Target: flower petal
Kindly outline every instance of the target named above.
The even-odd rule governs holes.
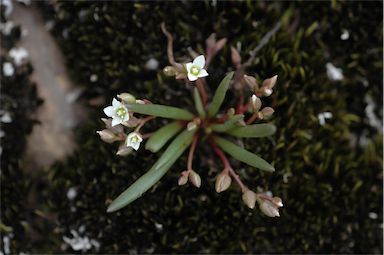
[[[116,108],[120,106],[121,104],[117,99],[113,98],[112,105],[115,109]]]
[[[128,111],[127,112],[124,117],[122,121],[123,122],[128,121],[130,117]]]
[[[115,112],[113,107],[111,106],[107,106],[109,107],[104,108],[104,110],[103,110],[105,114],[109,117],[112,117],[114,113]]]
[[[130,145],[133,149],[137,151],[140,145],[139,141],[138,143],[134,143]]]
[[[194,63],[190,62],[186,64],[186,69],[189,74],[190,72],[190,70],[193,64]]]
[[[193,65],[199,66],[202,70],[204,68],[205,64],[205,59],[204,55],[201,55],[197,57],[193,60]]]
[[[121,119],[117,117],[115,118],[113,118],[112,123],[112,127],[117,125],[121,123]]]
[[[198,77],[190,73],[187,74],[189,81],[195,81],[199,78]]]
[[[201,69],[198,75],[199,78],[208,76],[208,74],[206,70],[205,69]]]

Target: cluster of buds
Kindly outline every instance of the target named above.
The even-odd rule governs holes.
[[[252,76],[246,75],[243,76],[243,77],[246,83],[251,89],[254,93],[255,95],[259,97],[264,96],[268,97],[269,96],[273,93],[273,87],[275,86],[277,79],[278,76],[276,75],[263,81],[262,86],[259,86],[259,84],[256,78]]]
[[[259,205],[260,210],[267,216],[270,217],[278,217],[280,216],[279,212],[279,208],[284,206],[280,197],[271,197],[265,194],[261,193],[256,193],[251,190],[247,188],[245,188],[243,192],[243,194],[242,198],[244,202],[248,207],[252,209],[256,206],[256,201]]]
[[[129,111],[125,105],[125,103],[136,103],[145,104],[145,102],[141,100],[137,100],[134,96],[128,93],[123,93],[116,96],[120,101],[114,98],[111,106],[104,108],[104,112],[109,118],[104,118],[100,119],[105,123],[105,129],[97,132],[102,140],[107,143],[120,142],[118,150],[116,154],[120,156],[125,156],[130,154],[134,150],[138,150],[143,139],[142,135],[139,133],[140,129],[147,120],[136,118],[133,113]],[[131,129],[131,132],[125,132],[125,128]]]
[[[195,170],[190,169],[190,170],[183,171],[180,175],[179,179],[178,180],[178,185],[181,186],[187,184],[188,180],[190,180],[190,181],[195,187],[199,188],[201,185],[201,178],[199,174],[194,171]]]
[[[261,120],[263,119],[267,119],[273,115],[274,111],[275,110],[271,107],[265,107],[261,109],[262,103],[259,97],[258,97],[254,94],[253,94],[250,99],[249,102],[249,111],[255,114],[257,114],[257,118]]]

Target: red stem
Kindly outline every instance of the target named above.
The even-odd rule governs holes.
[[[254,122],[258,117],[258,113],[256,112],[257,113],[253,113],[253,114],[246,122],[247,126],[248,125]]]
[[[198,89],[202,100],[203,106],[207,105],[206,104],[207,99],[206,94],[205,88],[203,83],[202,79],[198,79],[197,81],[196,79],[196,85]]]
[[[198,138],[198,134],[196,134],[193,139],[190,149],[188,157],[187,168],[188,166],[188,171],[192,170],[192,162],[195,149],[197,144]]]
[[[225,170],[229,171],[230,174],[235,180],[238,184],[242,192],[244,192],[246,188],[246,187],[240,179],[238,175],[236,173],[231,166],[229,161],[228,159],[222,151],[215,143],[213,140],[210,140],[210,144],[213,149],[215,152],[219,157],[223,163],[224,165]]]

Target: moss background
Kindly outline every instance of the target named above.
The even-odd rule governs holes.
[[[206,38],[214,31],[218,37],[228,37],[228,43],[211,64],[209,81],[212,91],[231,66],[229,45],[241,44],[241,56],[247,60],[247,53],[259,44],[260,40],[278,21],[282,21],[282,28],[259,53],[248,73],[264,78],[278,73],[279,77],[276,89],[269,102],[277,110],[272,121],[279,128],[272,138],[246,141],[246,148],[258,153],[278,169],[273,175],[234,162],[237,171],[249,186],[264,188],[281,197],[284,202],[280,218],[266,218],[257,210],[250,210],[241,202],[241,195],[235,187],[219,196],[214,190],[214,174],[202,156],[210,152],[201,147],[195,162],[202,162],[196,169],[203,177],[203,185],[198,190],[188,185],[180,188],[176,185],[179,172],[185,169],[185,157],[178,161],[165,177],[139,200],[117,213],[108,214],[104,211],[112,199],[147,170],[157,158],[143,149],[127,158],[115,156],[116,147],[102,142],[94,132],[101,129],[102,105],[95,107],[87,123],[76,129],[79,147],[67,160],[42,171],[46,186],[40,194],[43,201],[35,206],[40,213],[32,215],[30,221],[43,221],[32,231],[41,235],[40,240],[31,239],[20,234],[25,230],[17,212],[29,212],[14,194],[2,200],[8,206],[2,212],[15,208],[4,220],[5,226],[20,226],[12,242],[12,251],[49,252],[73,252],[70,247],[62,245],[62,236],[71,236],[70,231],[84,229],[81,235],[98,240],[100,246],[87,251],[96,253],[382,253],[382,132],[370,125],[365,111],[368,96],[376,103],[375,115],[382,120],[382,3],[337,1],[325,2],[174,2],[67,2],[53,1],[36,3],[47,19],[56,22],[53,31],[65,54],[73,79],[86,89],[83,98],[91,100],[101,97],[108,104],[116,93],[128,91],[156,102],[171,105],[191,105],[191,99],[183,84],[165,77],[160,69],[167,64],[165,39],[160,30],[160,23],[164,21],[175,37],[176,58],[186,56],[189,45],[203,53]],[[331,82],[326,73],[326,65],[330,62],[343,70],[344,80]],[[145,70],[145,62],[154,57],[159,63],[159,69],[155,71]],[[318,114],[329,111],[334,115],[323,125],[319,125]],[[67,199],[67,191],[74,187],[78,195],[72,200]],[[9,172],[1,176],[3,183],[16,179]],[[349,40],[340,40],[344,29],[349,31]],[[13,192],[19,188],[6,186]],[[96,73],[97,81],[89,78]]]

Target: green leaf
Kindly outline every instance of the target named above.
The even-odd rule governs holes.
[[[234,136],[239,137],[262,137],[269,136],[275,133],[276,129],[275,125],[269,124],[257,124],[253,125],[250,125],[242,127],[237,127],[229,130],[227,133]]]
[[[195,86],[194,91],[194,98],[196,110],[198,111],[199,115],[201,118],[205,118],[206,113],[205,112],[202,102],[202,100],[199,93],[198,89]]]
[[[236,127],[237,122],[245,116],[241,114],[240,114],[232,116],[229,120],[228,119],[225,123],[219,124],[215,124],[211,126],[212,130],[216,132],[226,132],[226,131]]]
[[[156,104],[126,104],[127,108],[132,111],[137,113],[156,116],[159,117],[174,119],[183,120],[191,120],[195,117],[194,116],[193,114],[185,110],[176,107],[160,105]]]
[[[275,171],[274,167],[268,163],[268,162],[256,155],[230,142],[225,139],[219,137],[215,137],[215,141],[220,148],[227,153],[238,160],[243,162],[249,165],[260,169],[263,170],[271,172]]]
[[[159,151],[168,141],[182,129],[182,125],[178,122],[173,122],[169,124],[168,124],[161,128],[151,135],[151,136],[146,143],[145,148],[150,151],[155,152]]]
[[[141,196],[145,192],[161,179],[170,168],[175,162],[183,153],[187,147],[191,144],[192,140],[195,130],[189,131],[185,130],[175,138],[162,155],[151,168],[147,173],[142,176],[137,180],[128,188],[115,199],[108,207],[107,212],[113,212],[118,210],[126,206]]]
[[[229,87],[230,82],[234,74],[234,72],[230,72],[230,73],[226,75],[224,79],[222,80],[215,93],[211,104],[208,111],[208,116],[210,116],[211,117],[216,115],[225,97],[227,91]]]

